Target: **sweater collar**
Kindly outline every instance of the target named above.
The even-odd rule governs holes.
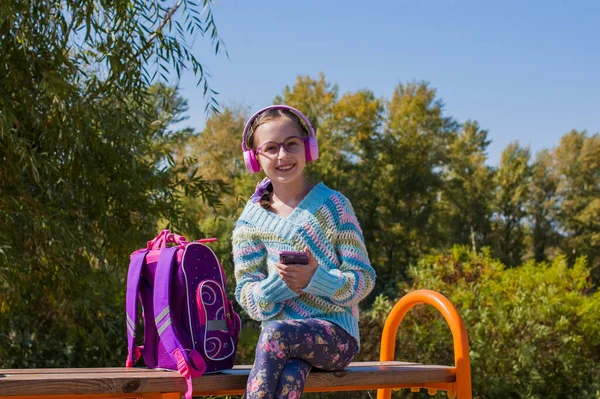
[[[283,218],[272,212],[263,208],[257,203],[249,201],[244,212],[246,218],[258,227],[265,227],[273,231],[279,230],[285,226],[290,229],[293,225],[303,225],[310,216],[315,213],[318,208],[324,204],[331,194],[331,190],[320,182],[311,189],[287,218]]]

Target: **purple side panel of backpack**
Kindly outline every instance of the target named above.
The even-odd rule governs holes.
[[[235,348],[232,348],[232,355],[222,360],[210,359],[205,348],[206,332],[206,323],[200,319],[198,308],[203,305],[197,302],[197,292],[199,285],[208,280],[213,280],[224,289],[226,284],[223,270],[214,253],[208,246],[198,243],[191,243],[185,249],[182,260],[182,267],[178,268],[176,279],[177,283],[173,286],[186,290],[185,295],[178,295],[172,290],[171,302],[176,304],[176,309],[184,309],[180,315],[173,315],[177,333],[184,347],[197,350],[205,359],[207,368],[206,373],[233,367]],[[216,307],[227,309],[227,301],[220,294],[211,299]],[[225,342],[226,345],[236,345],[231,342]]]

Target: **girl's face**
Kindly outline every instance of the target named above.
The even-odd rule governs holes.
[[[290,183],[302,178],[306,162],[304,139],[294,123],[284,118],[280,118],[262,124],[255,130],[255,140],[257,152],[256,156],[258,161],[268,177],[274,182],[285,183]]]

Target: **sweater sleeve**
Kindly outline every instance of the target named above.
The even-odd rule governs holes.
[[[339,220],[334,245],[335,251],[339,261],[339,268],[329,270],[322,265],[318,266],[309,284],[303,291],[313,294],[328,297],[337,305],[345,307],[351,307],[356,305],[370,293],[374,286],[376,278],[376,274],[370,263],[361,228],[353,210],[351,203],[344,196],[340,195],[335,197]]]
[[[235,295],[238,302],[252,319],[260,321],[269,320],[281,312],[283,306],[282,301],[298,296],[298,294],[291,290],[278,274],[274,272],[270,277],[267,268],[267,252],[263,242],[252,237],[251,228],[244,226],[235,229],[232,238],[236,285]]]

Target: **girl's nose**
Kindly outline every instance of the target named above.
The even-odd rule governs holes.
[[[281,159],[285,158],[285,157],[289,156],[289,152],[286,150],[284,145],[280,145],[279,147],[278,158]]]

